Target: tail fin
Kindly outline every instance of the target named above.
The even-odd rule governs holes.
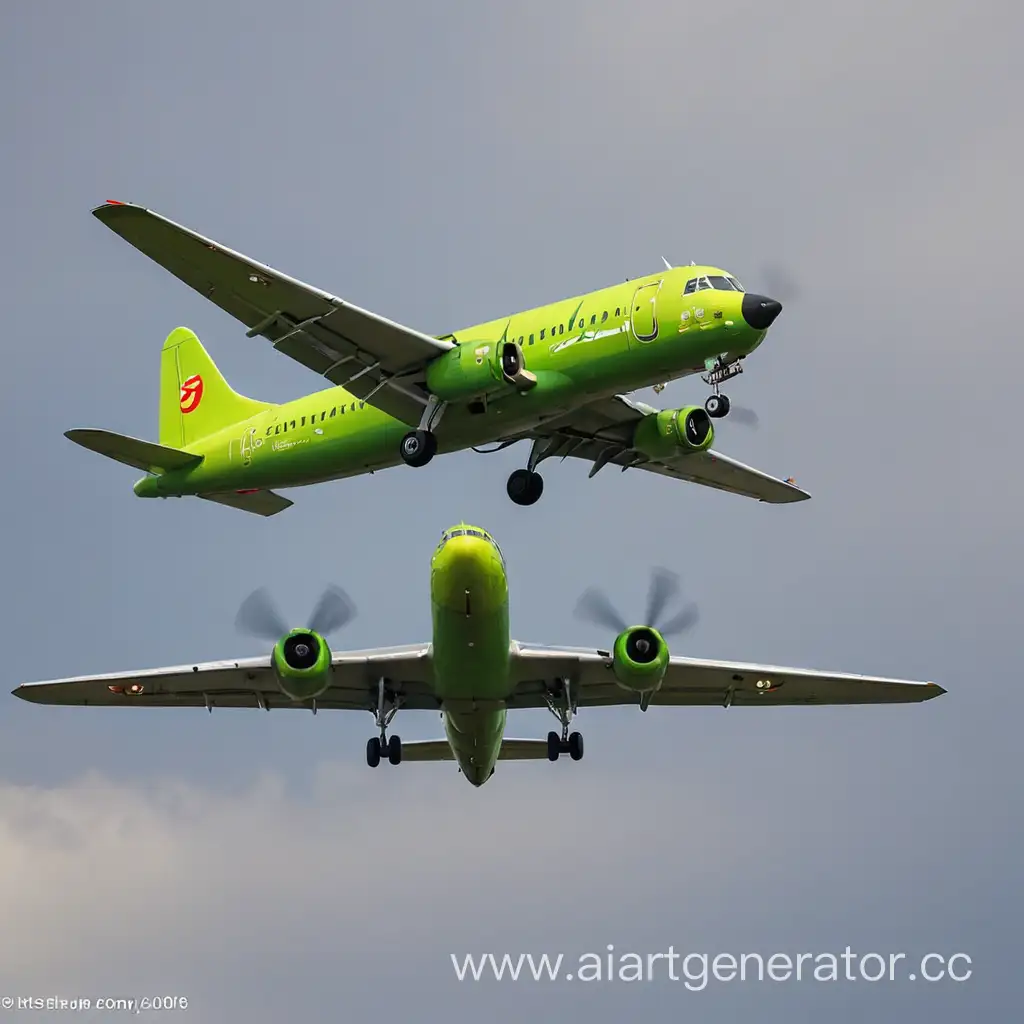
[[[183,327],[173,330],[164,343],[161,360],[159,426],[159,440],[161,445],[174,448],[183,448],[226,427],[242,421],[272,406],[237,394],[228,384],[193,331]]]

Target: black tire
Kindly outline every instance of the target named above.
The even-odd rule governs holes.
[[[543,493],[543,479],[539,473],[525,469],[520,469],[513,472],[509,477],[507,483],[507,494],[514,503],[521,506],[528,506],[537,502]]]
[[[367,742],[366,751],[366,760],[369,767],[373,768],[379,765],[381,758],[381,745],[379,737],[373,737]]]
[[[726,395],[710,395],[705,403],[705,410],[710,418],[721,418],[727,415],[730,409],[730,401]]]
[[[547,752],[548,760],[552,762],[557,761],[562,751],[561,739],[558,733],[551,731],[547,737]]]
[[[427,465],[436,453],[437,447],[436,437],[431,432],[422,430],[413,430],[404,435],[400,444],[400,456],[407,465],[418,468]]]
[[[388,740],[387,750],[387,754],[390,764],[397,765],[401,763],[402,759],[402,745],[399,736],[393,736]]]
[[[584,751],[583,736],[578,732],[572,732],[568,738],[568,742],[569,754],[572,760],[577,761],[582,759]]]

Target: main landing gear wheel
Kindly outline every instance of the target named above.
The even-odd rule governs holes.
[[[377,767],[382,760],[382,756],[386,756],[391,765],[399,765],[402,760],[402,745],[399,736],[392,736],[383,742],[380,737],[373,737],[367,742],[366,751],[366,760],[369,767]]]
[[[377,704],[374,714],[375,723],[379,731],[379,736],[373,737],[366,744],[366,760],[369,767],[374,768],[380,764],[383,756],[394,766],[402,762],[402,746],[400,738],[394,735],[388,738],[387,729],[403,702],[401,696],[396,696],[388,691],[386,680],[382,678],[378,683],[378,693]]]
[[[710,418],[721,418],[727,415],[730,409],[730,400],[725,394],[715,394],[708,397],[705,403],[705,410]]]
[[[538,472],[527,469],[518,469],[509,476],[507,483],[507,494],[514,503],[523,506],[533,505],[543,494],[543,479]]]
[[[403,437],[400,446],[400,455],[406,464],[413,467],[422,467],[431,461],[437,450],[437,440],[432,431],[418,429],[409,432]]]
[[[564,739],[556,731],[550,731],[547,736],[548,760],[553,762],[558,760],[562,753],[568,753],[572,760],[577,761],[582,760],[584,749],[583,738],[580,732],[573,732]]]

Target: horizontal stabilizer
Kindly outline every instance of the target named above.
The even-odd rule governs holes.
[[[447,740],[402,742],[402,761],[452,761],[456,759]],[[547,742],[543,740],[507,738],[503,740],[498,760],[518,760],[545,759],[549,756]]]
[[[154,474],[160,474],[197,465],[203,460],[202,456],[105,430],[93,428],[81,428],[66,431],[65,436],[83,447],[134,468]]]
[[[199,495],[204,499],[265,517],[271,516],[283,511],[294,504],[292,501],[270,490],[260,489],[249,491],[235,491],[211,493]]]

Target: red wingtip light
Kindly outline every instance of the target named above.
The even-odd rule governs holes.
[[[109,685],[108,689],[111,693],[118,694],[124,694],[124,688],[120,686],[114,685]]]
[[[123,201],[111,200],[109,199],[104,202],[109,205],[126,205]]]

